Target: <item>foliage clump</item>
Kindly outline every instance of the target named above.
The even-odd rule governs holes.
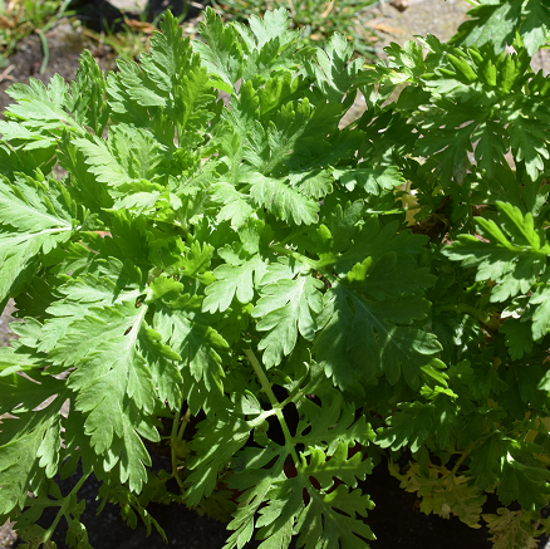
[[[200,42],[184,39],[175,19],[168,13],[141,65],[121,60],[118,71],[105,77],[87,51],[72,84],[55,76],[47,87],[37,81],[9,88],[13,103],[0,124],[0,304],[14,297],[22,322],[12,326],[20,338],[0,350],[0,519],[15,517],[19,534],[32,548],[48,542],[59,519],[68,520],[68,544],[89,548],[77,491],[91,473],[103,482],[100,499],[119,503],[130,525],[140,516],[149,526],[159,527],[145,509],[150,501],[179,502],[221,516],[230,513],[228,549],[243,547],[255,534],[264,547],[287,547],[293,537],[304,547],[365,547],[374,536],[367,523],[373,503],[360,486],[384,450],[411,457],[408,469],[390,468],[407,490],[419,493],[422,511],[447,517],[453,514],[472,527],[488,522],[495,547],[528,547],[547,524],[538,511],[549,502],[550,284],[548,228],[549,79],[530,68],[530,55],[546,41],[546,27],[525,26],[527,7],[517,16],[518,33],[478,45],[464,26],[451,45],[430,37],[387,49],[388,62],[365,68],[346,38],[334,35],[322,49],[305,46],[282,9],[251,20],[250,28],[225,24],[207,9]],[[71,475],[80,462],[84,476],[68,495],[62,494],[53,477]],[[366,99],[367,111],[352,124],[341,121],[360,91]],[[151,451],[165,449],[171,460],[167,471],[151,471]],[[46,531],[35,524],[46,507],[60,508],[54,523]],[[487,493],[495,492],[503,506],[496,515],[482,514]],[[169,479],[177,481],[177,494],[167,489]]]

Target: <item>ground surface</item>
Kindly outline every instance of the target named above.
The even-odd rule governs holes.
[[[378,505],[369,515],[368,522],[378,537],[371,545],[373,549],[423,549],[427,548],[464,549],[488,549],[492,546],[487,541],[486,529],[472,530],[456,519],[444,520],[433,516],[427,517],[419,512],[417,498],[412,494],[405,493],[399,488],[398,481],[388,475],[386,462],[382,462],[364,484],[363,488]],[[73,77],[77,67],[78,56],[83,47],[89,47],[104,69],[113,67],[114,57],[109,48],[92,43],[82,32],[78,32],[66,21],[47,34],[50,50],[50,62],[44,75],[39,74],[42,57],[38,36],[32,36],[21,43],[15,55],[10,58],[9,71],[0,74],[0,112],[10,101],[5,92],[6,87],[15,81],[26,82],[30,76],[46,81],[56,72],[69,80]],[[378,30],[382,37],[378,50],[392,41],[401,42],[418,34],[434,33],[443,39],[448,39],[465,16],[468,5],[464,0],[409,0],[411,5],[401,12],[386,3],[373,9],[363,23]],[[117,508],[109,506],[98,516],[94,515],[97,508],[96,496],[99,485],[90,479],[79,492],[88,505],[83,520],[87,526],[92,546],[96,549],[146,549],[166,546],[156,533],[147,539],[145,529],[140,525],[134,532],[125,525]],[[224,525],[212,519],[201,517],[182,507],[157,505],[149,510],[166,530],[170,547],[185,549],[222,549],[226,536]],[[0,531],[0,549],[12,547],[16,536],[6,524]],[[6,309],[0,320],[0,345],[7,344],[10,334],[7,326],[11,309]],[[142,6],[145,0],[112,0],[118,10]],[[62,490],[65,494],[77,480],[76,476],[62,482]],[[55,538],[59,548],[65,547],[62,524]],[[44,515],[43,526],[50,525],[52,515]],[[251,543],[248,547],[258,546]]]

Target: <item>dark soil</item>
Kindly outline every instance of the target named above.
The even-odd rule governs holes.
[[[444,547],[448,549],[490,549],[491,543],[487,541],[488,533],[484,527],[474,530],[454,518],[445,520],[433,515],[427,516],[419,512],[417,496],[402,491],[397,480],[389,475],[386,462],[381,462],[362,486],[376,504],[376,508],[368,514],[368,522],[378,539],[370,544],[373,549],[419,549]],[[9,59],[11,68],[0,75],[0,113],[11,101],[4,91],[13,82],[27,82],[30,76],[46,82],[57,72],[69,81],[73,78],[77,68],[79,54],[84,47],[89,48],[104,70],[114,67],[114,55],[112,51],[89,40],[67,20],[47,34],[50,51],[50,60],[45,74],[39,73],[43,57],[38,36],[33,35],[21,42],[15,54]],[[166,545],[155,531],[147,538],[145,527],[140,523],[135,531],[126,526],[117,507],[108,504],[100,515],[95,515],[99,504],[96,500],[99,485],[95,478],[89,478],[78,493],[86,502],[86,509],[82,519],[87,528],[91,545],[96,549],[137,549],[161,548]],[[149,511],[165,530],[170,547],[185,549],[222,549],[227,535],[224,524],[207,517],[199,517],[196,513],[178,505],[151,505]],[[388,38],[399,41],[399,36],[410,38],[411,30],[402,31],[397,27],[408,19],[388,6],[377,11],[378,24],[397,31]],[[426,19],[426,14],[440,13],[443,9],[441,0],[426,0],[421,10],[420,19]],[[450,0],[448,8],[449,16],[439,16],[446,33],[450,17],[455,28],[459,20],[457,5]],[[83,18],[93,25],[100,4],[105,5],[105,1],[94,3],[81,0],[81,4],[89,7]],[[13,534],[9,528],[0,528],[0,549],[13,547]],[[7,329],[7,310],[0,323],[0,344],[6,344],[10,334]],[[66,525],[62,523],[53,537],[59,548],[66,547],[64,540]],[[62,492],[67,494],[78,479],[76,475],[60,483]],[[46,512],[41,519],[42,526],[49,526],[54,515]],[[157,458],[157,467],[166,466]],[[247,547],[257,547],[258,543],[252,542]]]
[[[54,74],[59,74],[67,81],[74,79],[82,50],[86,48],[90,50],[104,71],[114,67],[115,61],[113,51],[103,46],[99,46],[87,38],[70,23],[66,20],[46,34],[49,47],[49,62],[43,75],[39,73],[43,60],[43,54],[38,34],[30,35],[19,43],[16,52],[9,59],[9,66],[4,71],[5,77],[0,72],[0,110],[3,114],[5,109],[13,100],[5,93],[7,88],[16,82],[28,83],[30,77],[47,83]]]
[[[369,513],[367,521],[378,539],[370,544],[372,549],[424,549],[428,548],[463,549],[490,549],[492,545],[487,541],[488,533],[484,527],[478,530],[471,529],[456,518],[445,520],[433,515],[427,516],[419,511],[417,497],[413,494],[404,492],[396,479],[390,476],[385,462],[375,468],[374,473],[361,486],[364,492],[369,493],[377,508]],[[98,503],[95,499],[100,484],[94,479],[90,478],[79,491],[79,497],[86,500],[86,510],[82,518],[87,528],[91,545],[96,549],[148,549],[152,547],[161,549],[166,546],[159,534],[155,531],[147,538],[145,525],[141,524],[133,531],[122,520],[119,509],[113,505],[107,505],[100,515],[96,515]],[[148,510],[164,529],[170,546],[179,549],[221,549],[228,535],[222,523],[205,516],[201,517],[187,508],[175,505],[150,505]],[[61,524],[53,538],[59,548],[65,547],[66,524]],[[77,473],[74,477],[60,483],[64,494],[70,491],[79,478]],[[44,514],[40,523],[44,527],[49,527],[56,513],[52,512]],[[256,548],[260,543],[253,541],[246,545],[246,549]]]
[[[154,528],[148,537],[144,522],[139,522],[135,530],[127,526],[121,516],[119,507],[108,503],[98,516],[99,501],[95,500],[101,484],[92,476],[87,480],[79,491],[79,499],[86,500],[86,508],[81,518],[87,529],[90,543],[94,549],[143,549],[168,547],[160,535]],[[224,524],[209,517],[201,516],[181,505],[171,505],[151,504],[147,509],[165,531],[168,541],[168,546],[178,549],[222,549],[228,536]],[[68,525],[64,522],[59,525],[52,539],[60,549],[66,547],[65,540]],[[63,494],[68,493],[80,479],[78,472],[67,480],[59,482]],[[43,527],[47,528],[54,519],[57,509],[44,513],[39,523]],[[159,468],[170,466],[161,457],[153,455],[154,464]]]

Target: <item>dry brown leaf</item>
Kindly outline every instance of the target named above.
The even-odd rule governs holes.
[[[124,22],[127,27],[134,31],[141,32],[145,34],[152,34],[157,28],[149,22],[143,22],[138,20],[125,18]]]
[[[15,24],[13,21],[4,16],[0,16],[0,29],[10,29],[14,28]]]
[[[375,30],[392,34],[397,33],[401,33],[402,31],[393,27],[390,26],[383,23],[369,22],[367,22],[366,25],[371,28]]]

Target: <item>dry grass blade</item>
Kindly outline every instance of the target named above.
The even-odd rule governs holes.
[[[0,73],[0,83],[5,82],[3,81],[8,80],[12,81],[15,79],[10,75],[10,71],[11,73],[15,67],[14,65],[10,64],[9,66]]]
[[[328,16],[331,12],[334,6],[334,0],[331,0],[327,5],[326,9],[322,12],[321,17],[323,19],[327,18]]]

